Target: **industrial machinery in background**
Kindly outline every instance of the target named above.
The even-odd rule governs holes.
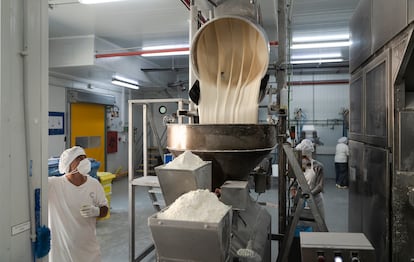
[[[188,150],[197,155],[205,161],[211,161],[212,165],[211,175],[212,179],[211,191],[220,190],[220,198],[222,202],[232,207],[233,215],[230,223],[225,223],[214,231],[215,226],[201,227],[196,224],[188,224],[194,234],[191,235],[192,243],[200,243],[196,248],[183,247],[184,252],[174,252],[166,247],[161,241],[169,237],[156,237],[168,231],[158,229],[157,223],[152,223],[156,218],[150,219],[150,224],[154,236],[155,246],[161,247],[158,254],[164,261],[186,261],[190,260],[203,261],[231,261],[235,260],[252,261],[271,261],[271,217],[267,210],[250,197],[248,182],[250,172],[276,147],[277,130],[274,124],[224,124],[167,124],[167,148],[175,157]],[[209,30],[225,23],[234,23],[241,24],[256,32],[264,43],[268,43],[267,37],[259,25],[259,8],[257,3],[250,1],[221,1],[214,10],[215,17],[200,28],[192,42],[192,51],[206,41],[216,41],[212,39],[204,39],[210,37],[220,37],[220,31],[216,30],[218,35],[203,34]],[[200,61],[196,56],[197,52],[191,52],[193,71],[197,72],[201,63],[206,63],[206,61]],[[267,70],[268,59],[255,61],[258,63],[267,63],[253,66],[266,69],[258,73],[262,78]],[[220,236],[229,240],[230,246],[226,245],[224,240],[216,242],[221,237],[207,237],[208,233]],[[182,235],[174,233],[176,243],[188,243],[183,239],[176,239]],[[261,46],[256,46],[261,50],[250,50],[250,52],[268,52]],[[254,61],[244,61],[250,65]],[[222,48],[218,41],[218,50]],[[217,257],[217,253],[226,255]],[[243,32],[232,32],[237,35]],[[169,187],[164,184],[167,192]],[[215,253],[209,255],[209,251]],[[204,95],[200,91],[200,96]],[[174,226],[169,224],[169,228]]]
[[[149,218],[149,224],[153,234],[155,247],[159,247],[158,259],[165,261],[271,261],[271,216],[264,206],[260,205],[250,197],[248,182],[250,172],[275,148],[277,141],[277,129],[275,124],[239,124],[235,123],[211,124],[199,124],[194,122],[194,113],[190,106],[186,108],[180,107],[176,115],[182,118],[188,115],[188,121],[180,121],[176,124],[167,124],[167,148],[175,157],[188,150],[197,155],[205,161],[211,162],[211,192],[219,188],[222,202],[232,207],[232,215],[229,221],[225,217],[222,223],[217,224],[201,225],[197,223],[184,223],[159,220],[156,215]],[[265,75],[267,71],[269,52],[267,37],[259,24],[260,16],[260,9],[257,1],[242,0],[210,1],[216,3],[214,9],[214,17],[200,28],[197,32],[198,36],[193,36],[192,49],[206,41],[200,37],[207,29],[214,28],[221,24],[238,23],[255,32],[259,39],[265,46],[256,46],[257,50],[249,50],[245,52],[261,53],[265,59],[257,60],[252,68],[264,68],[258,72],[253,70],[253,74],[258,74],[259,79]],[[164,192],[169,204],[172,200],[168,197],[172,194],[178,195],[173,185],[184,181],[162,180],[157,178],[156,182],[164,188],[172,189]],[[130,130],[133,124],[132,104],[143,102],[129,100]],[[191,59],[196,72],[201,63],[207,63],[196,59]],[[130,206],[134,206],[134,189],[130,186]],[[131,261],[136,261],[133,243],[130,251]],[[187,174],[181,173],[175,177],[186,180]],[[133,231],[135,222],[130,213],[130,223]],[[196,8],[192,8],[190,13],[197,15]],[[130,235],[132,244],[134,240],[134,232]],[[243,63],[250,65],[254,62],[250,60]],[[130,176],[130,183],[134,183],[134,178]],[[217,37],[207,34],[202,37]],[[235,30],[234,34],[243,34]],[[142,258],[145,254],[141,254],[138,259]],[[134,158],[130,154],[130,162]],[[194,187],[194,182],[188,189]],[[255,45],[248,45],[254,49]],[[168,243],[167,239],[175,243]],[[130,147],[129,152],[134,152]]]
[[[350,173],[349,202],[349,232],[363,232],[375,249],[377,261],[414,261],[414,207],[413,203],[414,173],[414,57],[414,11],[411,7],[411,1],[364,0],[359,2],[350,23],[350,29],[353,43],[350,48],[350,70],[351,74],[350,95],[350,122],[349,139],[350,157],[349,161]],[[394,15],[398,13],[398,19],[393,19]]]
[[[167,148],[175,157],[186,151],[191,151],[205,161],[211,162],[211,191],[218,191],[222,202],[232,207],[232,216],[226,216],[217,224],[186,223],[182,221],[169,221],[158,219],[157,215],[151,216],[148,221],[151,228],[160,261],[271,261],[271,240],[279,240],[279,262],[287,261],[287,257],[297,222],[304,207],[304,203],[308,198],[311,210],[319,231],[327,231],[326,225],[318,210],[300,166],[293,153],[291,145],[284,144],[286,130],[286,110],[277,102],[278,127],[272,117],[268,117],[269,123],[265,124],[251,123],[211,123],[205,124],[194,121],[194,109],[190,103],[187,112],[183,108],[183,101],[177,100],[179,104],[177,114],[179,118],[178,124],[167,124]],[[200,36],[206,28],[212,27],[217,29],[222,23],[226,25],[236,22],[245,26],[256,33],[259,42],[268,44],[267,38],[260,26],[260,9],[256,1],[246,0],[227,0],[225,1],[208,1],[215,4],[214,18],[203,25],[195,36],[190,34],[193,40],[192,51],[198,45],[213,42],[224,50],[216,34]],[[252,199],[249,193],[248,179],[252,170],[275,149],[278,144],[279,175],[279,235],[272,234],[272,219],[266,208]],[[298,207],[293,217],[288,219],[286,212],[286,161],[287,159],[302,189],[298,197]],[[131,228],[130,239],[130,260],[136,261],[134,240],[135,216],[134,185],[139,185],[133,175],[132,162],[133,145],[129,144],[129,186],[130,212],[129,219]],[[179,181],[169,180],[167,184],[155,177],[147,176],[144,170],[144,179],[149,187],[162,186],[168,203],[172,203],[171,194],[178,196],[175,185],[188,179],[188,174],[176,176]],[[132,141],[133,119],[133,103],[143,104],[143,120],[146,125],[145,107],[151,101],[129,100],[129,140]],[[255,60],[251,68],[265,68],[261,70],[253,70],[246,75],[257,74],[260,79],[266,74],[269,54],[267,52],[267,59]],[[200,65],[207,63],[194,56],[198,53],[191,52],[191,66],[196,74]],[[265,47],[256,45],[257,51],[252,48],[247,51],[263,55]],[[208,68],[208,74],[212,74],[212,80],[217,78],[217,68]],[[138,261],[153,250],[153,245],[139,256]],[[218,30],[217,34],[228,34],[227,30]],[[253,60],[246,59],[242,62],[252,65]],[[191,7],[190,13],[195,15],[196,8]],[[181,119],[185,116],[189,117],[187,123]],[[186,190],[196,187],[193,182]],[[239,49],[240,42],[233,45]],[[221,72],[223,77],[228,72]],[[232,33],[243,34],[237,31]],[[201,97],[204,93],[198,92]]]

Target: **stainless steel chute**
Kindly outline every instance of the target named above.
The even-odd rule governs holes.
[[[267,124],[252,125],[248,124],[228,124],[224,125],[218,124],[201,125],[197,124],[180,125],[176,124],[172,124],[167,126],[167,147],[170,152],[176,156],[187,150],[189,150],[201,158],[206,161],[212,161],[212,181],[213,190],[220,186],[227,180],[247,180],[250,173],[257,164],[272,151],[276,144],[276,126]]]

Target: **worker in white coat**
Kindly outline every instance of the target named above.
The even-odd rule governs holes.
[[[84,149],[78,146],[76,146],[66,150],[61,154],[59,164],[59,172],[65,175],[58,177],[49,177],[48,183],[49,187],[48,203],[49,211],[49,227],[51,230],[51,251],[49,255],[49,261],[54,262],[77,262],[81,261],[96,262],[101,261],[101,256],[100,247],[96,237],[96,217],[106,217],[108,210],[108,206],[104,191],[102,186],[97,179],[93,178],[88,175],[91,169],[91,163],[86,157]]]
[[[338,139],[338,142],[336,146],[336,151],[334,161],[335,161],[336,181],[336,187],[339,188],[348,188],[349,181],[348,174],[348,163],[349,149],[347,143],[347,139],[346,137],[342,137]]]
[[[312,154],[314,151],[314,147],[312,141],[308,139],[303,139],[300,144],[297,145],[295,149],[302,152],[302,168],[304,172],[305,177],[307,181],[314,199],[316,205],[323,219],[325,214],[324,205],[323,191],[324,187],[324,169],[323,164],[313,159]]]

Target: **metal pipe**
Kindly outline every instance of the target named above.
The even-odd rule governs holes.
[[[147,109],[148,105],[147,104],[143,104],[143,166],[144,176],[147,176],[148,160],[148,145],[147,141],[148,137],[147,130]]]
[[[183,47],[181,48],[162,49],[158,50],[143,50],[137,51],[121,52],[111,53],[101,54],[97,54],[96,53],[95,58],[106,58],[113,57],[132,56],[139,56],[145,54],[151,54],[166,53],[171,52],[186,51],[190,51],[190,47]],[[271,41],[270,40],[269,45],[273,46],[277,46],[278,45],[278,41]],[[197,17],[197,12],[196,15]],[[191,43],[191,38],[190,41]]]
[[[133,103],[129,100],[128,109],[128,188],[129,210],[128,214],[129,228],[129,261],[134,261],[135,257],[135,190],[134,186],[132,182],[134,178],[133,165],[133,116]]]
[[[198,30],[197,25],[197,9],[195,5],[194,0],[192,0],[191,3],[189,15],[190,20],[189,27],[189,43],[192,43],[192,40],[197,30]],[[192,65],[191,60],[190,58],[188,62],[189,66],[189,86],[188,90],[189,92],[192,86],[195,81],[195,77],[193,72],[192,69]],[[196,111],[196,107],[194,103],[190,100],[189,106],[189,110],[192,111]],[[189,118],[189,123],[193,123],[193,118]]]
[[[189,51],[189,47],[183,47],[181,48],[162,49],[160,50],[143,50],[139,51],[123,52],[114,53],[102,54],[96,54],[95,57],[96,58],[118,57],[123,56],[134,56],[146,54],[152,54],[163,53],[172,52],[185,51]]]
[[[349,80],[344,79],[342,80],[330,80],[312,81],[292,81],[288,82],[288,85],[293,86],[313,85],[336,85],[349,84]]]
[[[277,69],[276,71],[277,89],[277,95],[276,106],[279,110],[278,133],[278,155],[279,181],[278,185],[279,199],[279,234],[285,234],[286,230],[286,199],[287,201],[286,192],[286,157],[282,146],[285,141],[286,125],[286,113],[285,109],[281,108],[281,90],[286,87],[286,68],[287,38],[286,13],[286,0],[278,0],[278,35],[279,41]],[[279,252],[282,247],[282,242],[279,242]]]

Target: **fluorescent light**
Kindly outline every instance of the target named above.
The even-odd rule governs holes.
[[[146,52],[141,55],[141,56],[146,57],[165,56],[184,55],[189,55],[189,52],[190,53],[188,44],[179,44],[175,45],[167,45],[151,46],[147,46],[142,48],[143,51],[155,51],[153,52]]]
[[[312,36],[294,37],[292,38],[292,42],[313,42],[330,41],[345,40],[349,40],[349,34],[338,34],[336,35],[328,35]]]
[[[323,53],[321,54],[316,54],[298,55],[292,55],[291,58],[293,60],[312,59],[327,58],[338,58],[342,57],[341,53]]]
[[[116,85],[133,89],[139,89],[138,82],[134,80],[119,76],[114,76],[111,83],[115,85]]]
[[[162,50],[178,48],[187,48],[190,46],[187,44],[178,44],[176,45],[167,45],[151,46],[147,46],[142,48],[142,50]]]
[[[326,63],[341,62],[345,60],[341,59],[316,59],[314,60],[300,60],[292,61],[289,63],[294,64],[301,64],[318,63]]]
[[[342,41],[340,42],[325,42],[315,43],[297,44],[293,44],[291,47],[291,49],[301,49],[320,48],[339,47],[351,46],[351,41]]]
[[[98,4],[105,3],[114,2],[125,1],[123,0],[80,0],[78,1],[82,4]]]
[[[190,51],[189,50],[187,51],[177,51],[165,52],[153,53],[149,53],[143,54],[140,56],[145,57],[150,57],[163,56],[184,55],[189,55]]]

